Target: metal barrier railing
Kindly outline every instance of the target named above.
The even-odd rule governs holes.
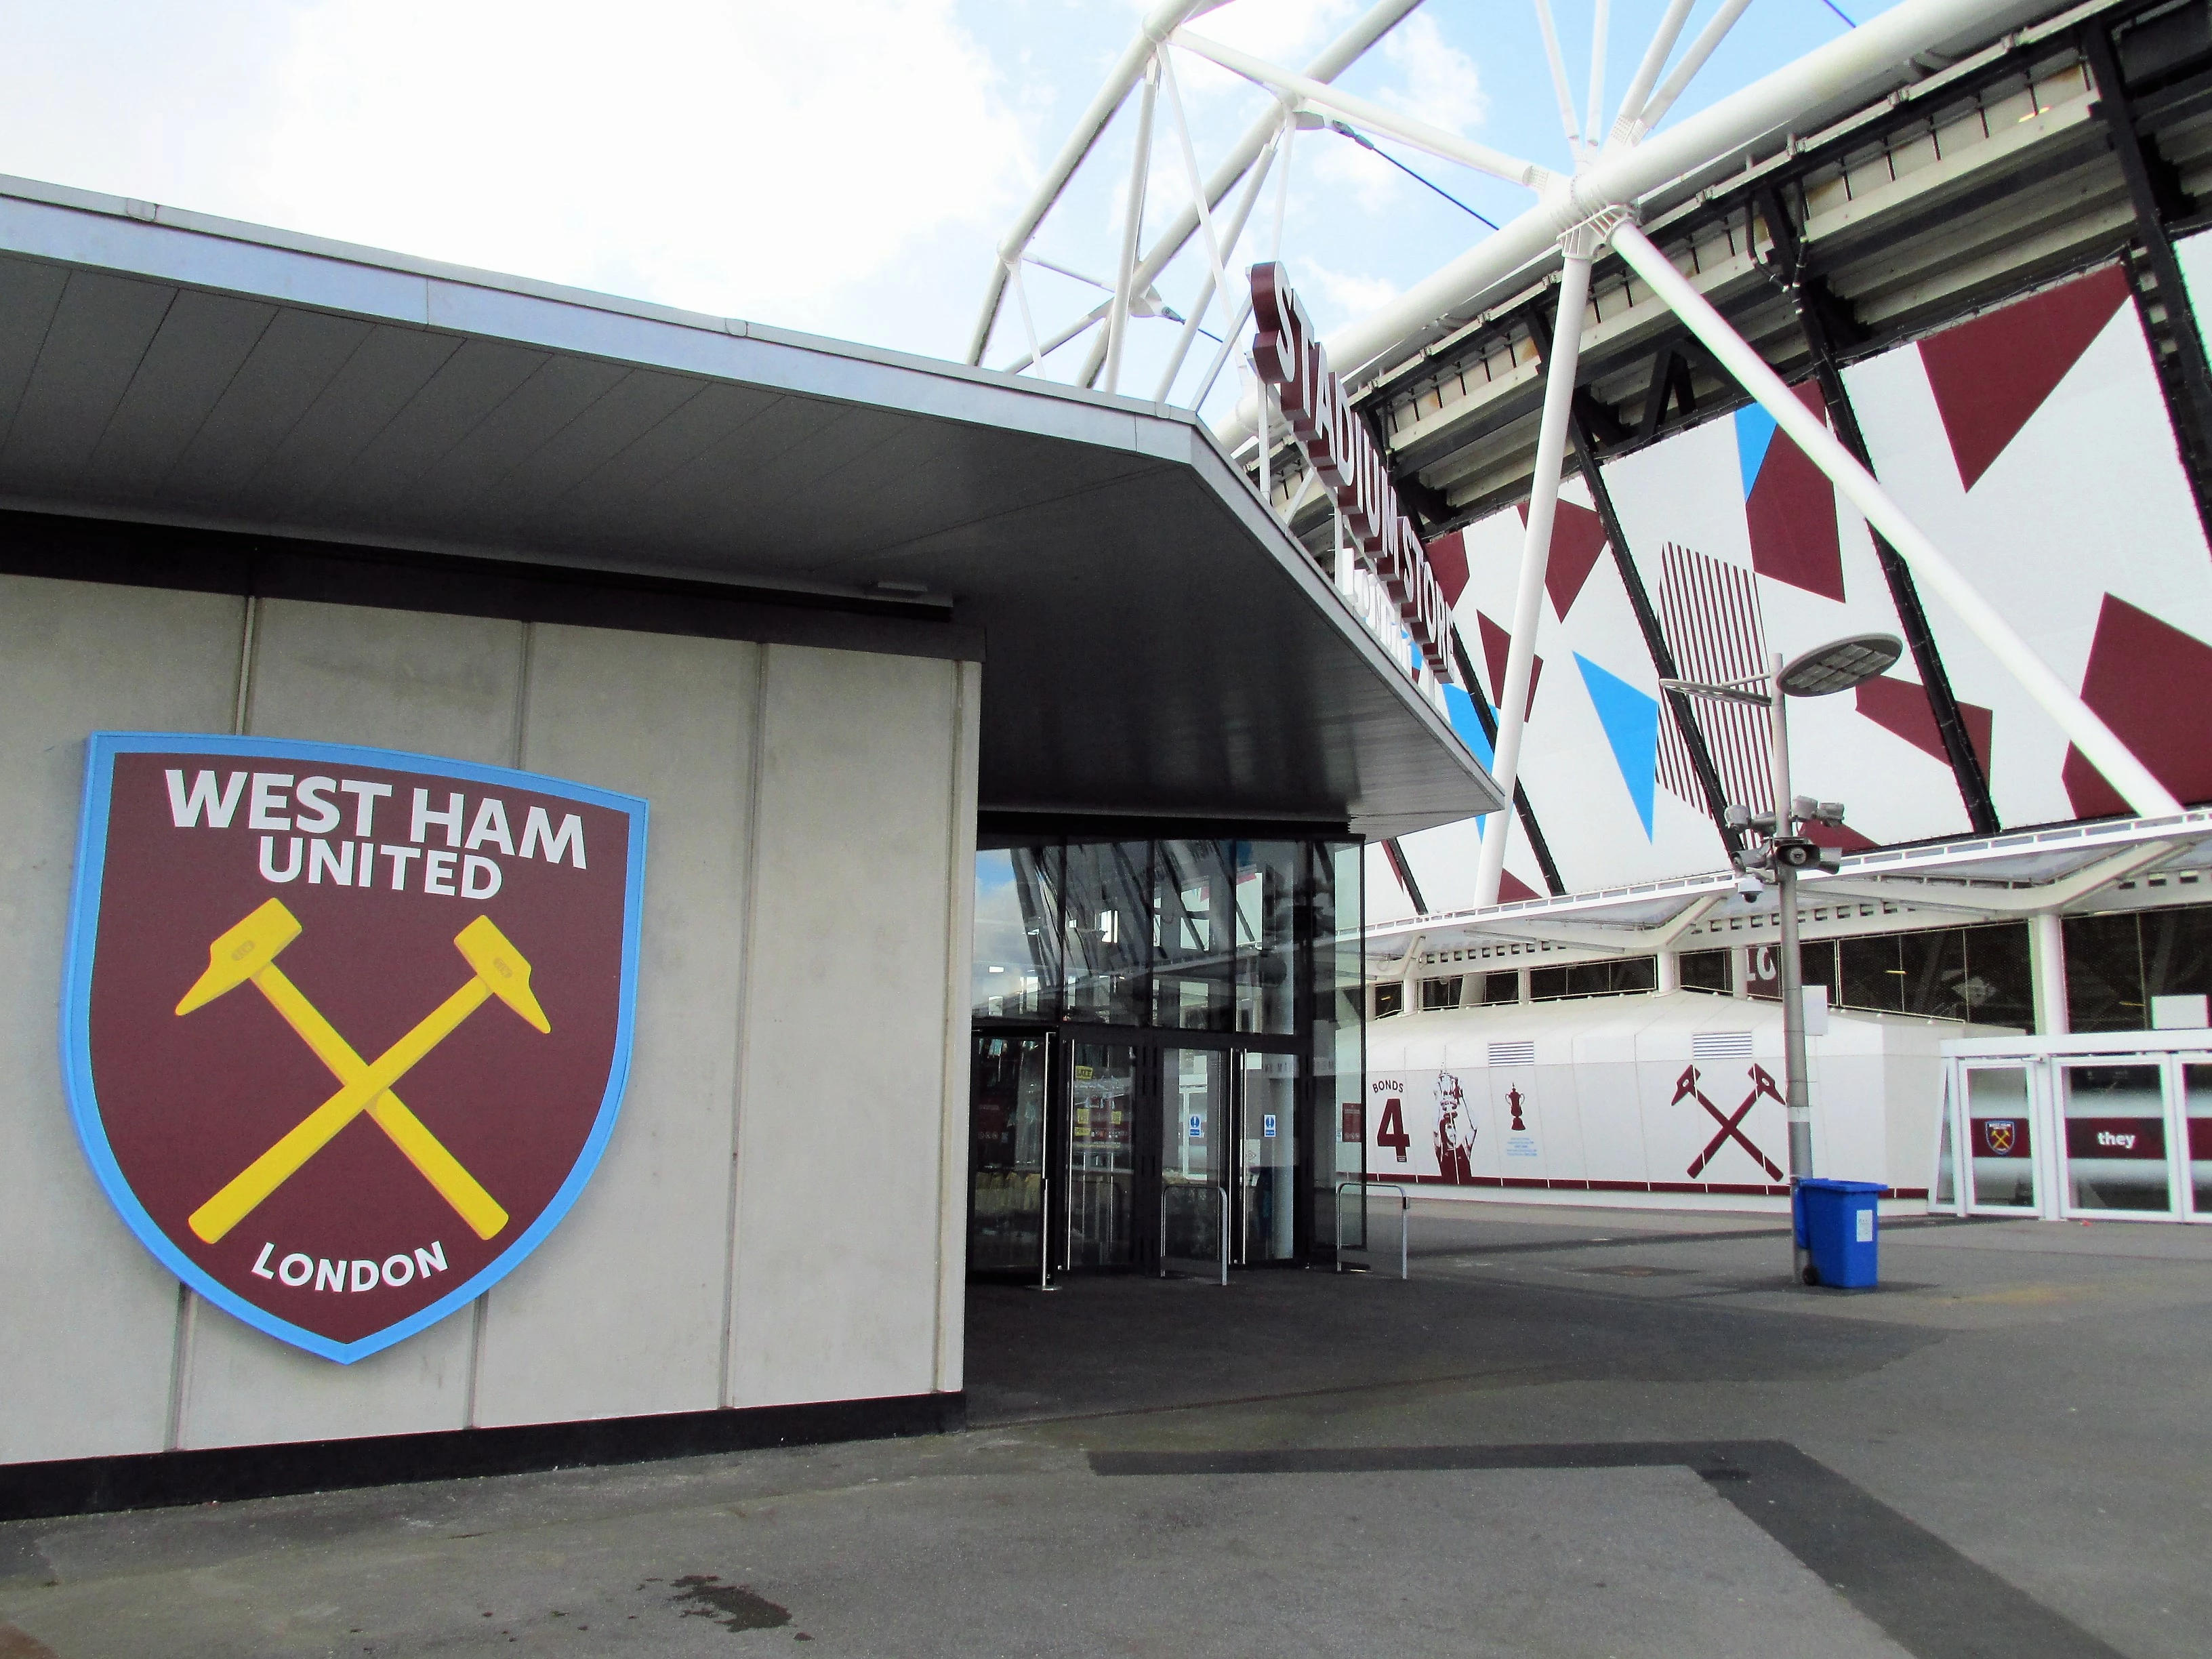
[[[1212,1188],[1220,1201],[1219,1249],[1219,1284],[1224,1287],[1228,1285],[1231,1207],[1230,1192],[1226,1186],[1216,1184]],[[1165,1277],[1167,1273],[1167,1217],[1165,1198],[1166,1188],[1163,1188],[1160,1208],[1159,1276]],[[1192,1188],[1186,1187],[1180,1189],[1187,1191]]]
[[[1410,1223],[1409,1197],[1404,1186],[1395,1183],[1354,1180],[1338,1182],[1336,1188],[1336,1217],[1335,1271],[1344,1271],[1343,1256],[1342,1197],[1346,1190],[1358,1189],[1364,1200],[1369,1189],[1394,1191],[1399,1196],[1401,1213],[1401,1281],[1408,1279],[1408,1253]]]

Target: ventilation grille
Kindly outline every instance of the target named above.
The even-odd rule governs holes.
[[[1533,1039],[1511,1042],[1491,1042],[1487,1046],[1489,1065],[1492,1066],[1534,1066],[1534,1060]]]
[[[1748,1030],[1696,1032],[1692,1036],[1692,1059],[1698,1060],[1712,1060],[1750,1057],[1752,1054],[1752,1033]]]

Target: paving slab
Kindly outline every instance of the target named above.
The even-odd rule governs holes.
[[[2202,1656],[2212,1608],[2212,1231],[2125,1224],[1885,1224],[1883,1289],[1850,1295],[1790,1287],[1786,1237],[1767,1218],[1642,1213],[1631,1231],[1601,1212],[1501,1206],[1416,1218],[1412,1279],[1287,1270],[1238,1274],[1226,1290],[1200,1279],[1087,1279],[1055,1291],[975,1285],[968,1317],[970,1428],[963,1434],[0,1526],[0,1659],[493,1652],[920,1655],[1896,1655],[1936,1659]]]

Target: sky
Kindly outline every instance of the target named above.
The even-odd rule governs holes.
[[[161,0],[0,1],[0,171],[422,256],[945,358],[964,357],[999,244],[1143,15],[1134,0],[630,0],[620,6],[562,0]],[[1346,138],[1323,131],[1298,136],[1279,240],[1272,179],[1231,267],[1279,252],[1323,331],[1372,309],[1489,233],[1477,219]],[[1347,89],[1509,152],[1563,168],[1569,160],[1532,6],[1524,0],[1431,0],[1338,82]],[[1100,278],[1115,269],[1130,181],[1134,100],[1113,124],[1033,245],[1039,256]],[[1847,22],[1824,0],[1757,0],[1675,110],[1675,119],[1843,33]],[[1231,0],[1193,28],[1289,67],[1300,67],[1364,9],[1364,0]],[[1180,52],[1174,70],[1201,173],[1268,105],[1265,94]],[[1526,191],[1386,142],[1384,146],[1474,210],[1502,222],[1528,204]],[[1614,0],[1607,51],[1608,96],[1617,100],[1662,13],[1665,0]],[[1148,228],[1188,200],[1187,167],[1164,99],[1145,197]],[[1074,321],[1101,297],[1079,282],[1032,266],[1024,283],[1040,334]],[[1133,324],[1123,389],[1151,397],[1177,332],[1170,320]],[[1593,0],[1557,0],[1559,31],[1577,104],[1586,96]],[[1186,312],[1209,265],[1198,241],[1158,284],[1166,307]],[[1026,355],[1019,314],[1009,306],[986,362],[1004,365]],[[1175,393],[1188,403],[1216,347],[1200,338]],[[1047,358],[1055,379],[1077,373],[1085,342]],[[1883,9],[1869,0],[1836,0],[1855,19]],[[1720,3],[1698,0],[1688,36]]]

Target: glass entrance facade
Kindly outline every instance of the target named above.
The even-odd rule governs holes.
[[[1335,1183],[1364,1175],[1358,1116],[1364,1078],[1360,844],[1354,841],[1175,838],[1106,840],[1038,836],[983,848],[977,856],[973,1000],[975,1041],[969,1261],[972,1273],[1036,1279],[1069,1270],[1186,1271],[1328,1259],[1334,1249]]]

